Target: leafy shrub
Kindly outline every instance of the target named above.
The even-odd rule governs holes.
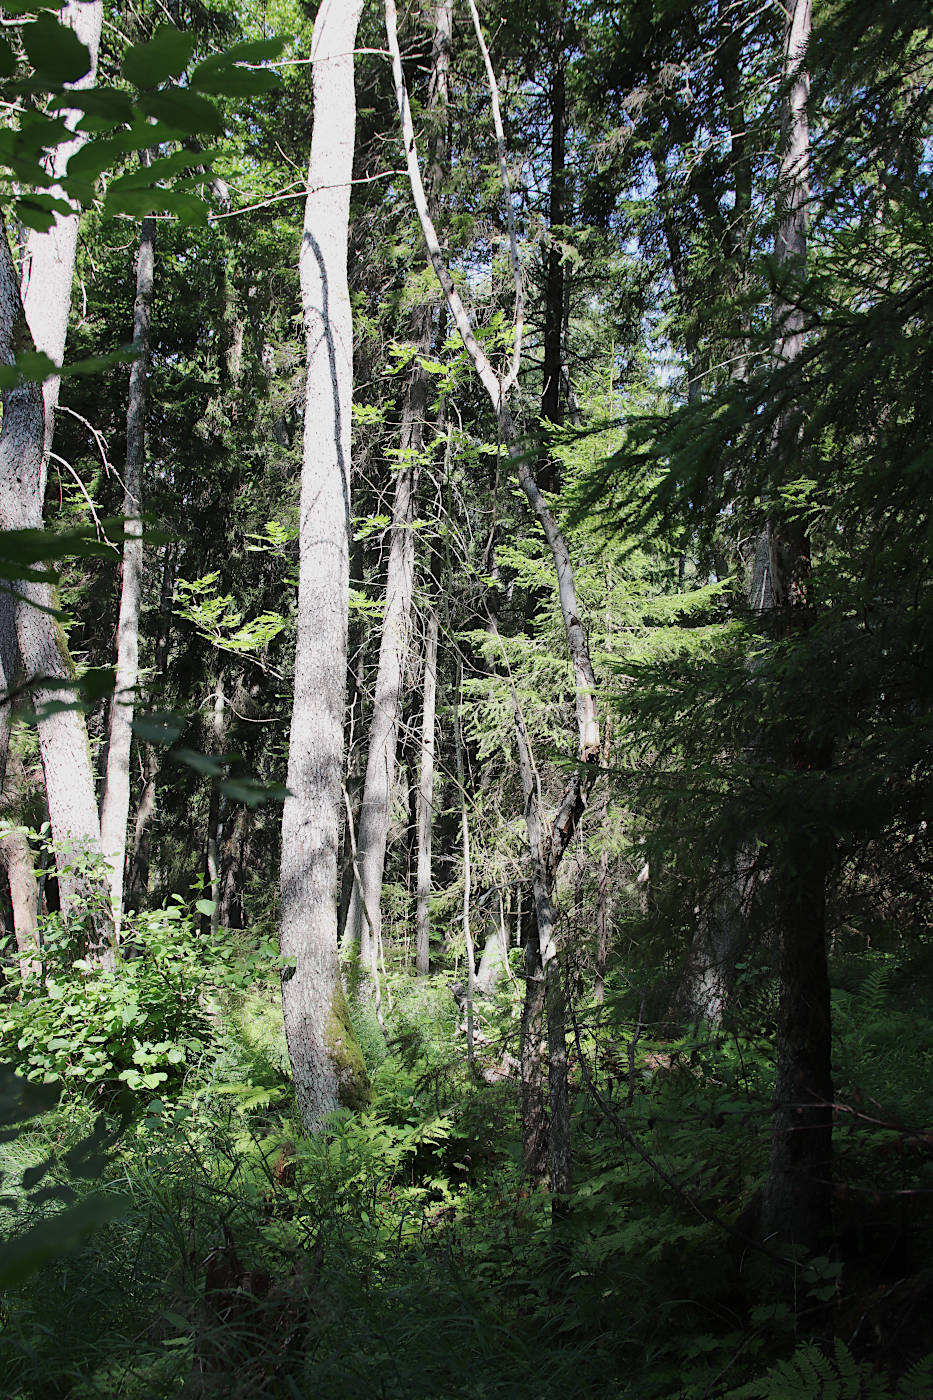
[[[208,949],[183,905],[176,904],[164,909],[132,916],[115,970],[107,972],[83,958],[75,958],[71,936],[55,914],[42,919],[38,935],[43,976],[26,985],[22,999],[10,1002],[0,1010],[0,1051],[28,1080],[114,1091],[122,1085],[135,1094],[179,1085],[189,1066],[203,1055],[215,1031],[209,996],[248,981],[255,973],[255,957],[252,964],[228,943]]]

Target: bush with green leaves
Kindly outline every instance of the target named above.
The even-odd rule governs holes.
[[[72,936],[56,914],[41,919],[38,933],[42,975],[25,984],[21,998],[0,1007],[0,1052],[29,1080],[112,1094],[123,1087],[136,1094],[177,1090],[191,1066],[202,1059],[216,1034],[216,997],[250,982],[260,963],[267,965],[269,949],[249,957],[222,932],[209,948],[183,904],[177,902],[163,909],[137,914],[128,921],[120,958],[111,972],[74,955]]]

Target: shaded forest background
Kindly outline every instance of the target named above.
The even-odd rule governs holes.
[[[29,239],[81,204],[63,374],[38,517],[22,514],[7,451],[29,394],[41,437],[43,375],[2,292],[2,641],[10,608],[23,616],[4,651],[0,1055],[3,1370],[15,1397],[306,1396],[929,1397],[933,1392],[930,741],[933,381],[933,29],[926,5],[895,1],[805,5],[639,0],[612,8],[571,0],[411,5],[397,20],[429,215],[481,357],[465,344],[430,260],[409,181],[382,9],[364,6],[355,44],[356,122],[348,249],[353,358],[348,634],[334,918],[341,956],[340,1107],[314,1102],[281,1011],[304,966],[285,939],[280,887],[297,639],[303,449],[313,414],[298,260],[315,107],[309,54],[328,4],[104,6],[96,78],[60,207],[35,170],[66,137],[54,121],[74,80],[54,13],[5,4],[0,144],[11,289],[29,262]],[[63,713],[88,736],[73,750],[98,798],[111,784],[121,582],[140,569],[139,658],[117,895],[100,827],[91,854],[57,810],[48,736]],[[51,585],[60,674],[29,667],[29,590]]]

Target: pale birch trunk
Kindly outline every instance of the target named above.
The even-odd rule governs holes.
[[[146,456],[146,410],[154,265],[155,220],[149,216],[142,221],[137,265],[133,344],[136,355],[130,374],[127,419],[127,443],[124,504],[125,532],[118,627],[115,690],[111,700],[106,770],[100,808],[101,842],[108,873],[115,940],[119,939],[122,916],[127,824],[130,793],[130,758],[136,687],[138,679],[139,627],[143,572],[142,487]]]
[[[433,822],[438,631],[437,611],[432,607],[428,613],[426,629],[423,698],[417,801],[417,892],[416,915],[416,969],[419,975],[428,975],[430,968],[430,898],[432,883],[432,844]]]
[[[468,806],[465,782],[465,767],[463,753],[463,739],[460,724],[460,700],[463,682],[463,668],[461,663],[458,684],[455,692],[452,718],[456,760],[456,770],[461,812],[462,866],[463,888],[461,912],[461,922],[464,939],[466,970],[466,1028],[468,1061],[471,1074],[475,1073],[474,1050],[475,951],[471,927],[471,859]]]
[[[31,683],[38,716],[38,733],[63,910],[67,915],[81,909],[89,922],[91,950],[105,961],[112,959],[110,909],[101,897],[100,878],[94,867],[101,855],[99,820],[86,724],[79,709],[54,712],[54,703],[72,697],[75,677],[64,631],[54,614],[55,596],[47,584],[24,582],[16,586],[15,616],[18,647],[26,680]],[[54,226],[45,233],[31,232],[27,243],[18,311],[8,285],[2,291],[15,319],[22,319],[17,336],[21,350],[31,341],[57,364],[62,362],[67,332],[78,230],[78,212],[55,216]],[[35,394],[25,387],[6,396],[2,432],[8,449],[0,455],[0,528],[42,528],[48,455],[51,445],[59,381],[54,375],[42,387],[37,424]],[[76,89],[94,82],[103,5],[72,0],[62,16],[89,50],[92,68]],[[77,131],[71,140],[56,148],[52,158],[53,174],[59,174],[87,137]],[[13,262],[3,234],[4,284],[9,281]],[[66,112],[65,121],[73,131],[80,112]],[[50,192],[61,195],[58,185]]]
[[[299,580],[294,695],[282,835],[280,948],[295,964],[283,972],[283,1012],[299,1112],[306,1127],[313,1131],[341,1104],[354,1107],[365,1101],[368,1089],[365,1069],[350,1025],[337,960],[337,862],[341,812],[349,582],[350,491],[350,425],[352,390],[352,324],[347,275],[347,239],[355,130],[354,47],[363,0],[325,0],[316,18],[312,43],[314,114],[304,225],[299,265],[306,342],[307,376],[300,513]]]
[[[9,759],[9,780],[3,796],[3,812],[14,825],[0,840],[0,864],[6,871],[12,908],[14,931],[21,978],[24,984],[40,976],[42,970],[37,948],[37,918],[39,893],[33,852],[23,826],[16,824],[21,817],[28,783],[22,760],[14,752]]]
[[[381,926],[381,894],[395,776],[404,673],[408,655],[414,582],[414,523],[426,392],[415,393],[415,379],[407,391],[402,430],[402,463],[396,479],[384,614],[357,842],[358,879],[354,880],[345,933],[346,946],[359,948],[361,969],[369,969],[371,958],[370,939],[378,939]]]

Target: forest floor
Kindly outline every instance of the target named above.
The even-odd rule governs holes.
[[[619,987],[602,1009],[580,1008],[574,1046],[574,1191],[570,1209],[554,1212],[547,1191],[530,1189],[521,1176],[517,1083],[494,1070],[518,1036],[513,986],[479,1007],[480,1055],[492,1082],[470,1082],[458,1010],[445,980],[393,977],[388,1049],[374,1021],[361,1017],[360,1034],[373,1082],[373,1106],[363,1115],[340,1114],[327,1132],[309,1140],[297,1132],[275,990],[228,993],[213,1009],[197,1047],[154,1092],[142,1086],[121,1103],[106,1090],[70,1096],[7,1131],[2,1163],[5,1178],[1,1363],[7,1394],[17,1400],[163,1397],[497,1397],[633,1397],[655,1399],[933,1396],[933,1272],[930,1261],[933,1152],[927,1131],[933,1028],[920,988],[906,988],[893,958],[855,958],[836,968],[836,1229],[823,1256],[786,1263],[755,1245],[747,1226],[767,1155],[771,1067],[766,1037],[737,1029],[678,1038],[633,1025],[632,994]]]

